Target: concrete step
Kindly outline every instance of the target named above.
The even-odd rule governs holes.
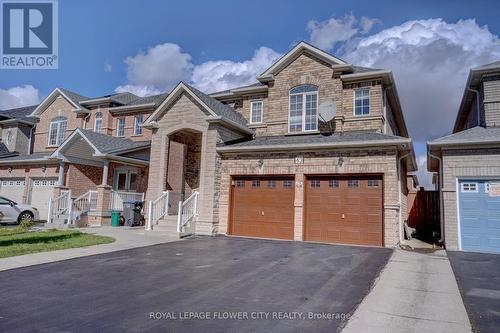
[[[168,215],[163,218],[155,225],[153,225],[153,230],[156,231],[160,231],[168,233],[168,234],[176,236],[180,238],[188,235],[192,233],[181,233],[177,232],[177,220],[178,216],[176,215]]]

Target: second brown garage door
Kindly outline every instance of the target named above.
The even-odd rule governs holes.
[[[351,244],[383,246],[383,201],[382,178],[378,176],[323,176],[319,177],[307,177],[307,187],[305,193],[306,197],[304,239],[310,241]]]
[[[231,217],[229,233],[233,235],[255,237],[285,239],[293,239],[294,233],[294,180],[290,177],[260,177],[256,178],[248,177],[234,177],[232,183],[231,204]]]

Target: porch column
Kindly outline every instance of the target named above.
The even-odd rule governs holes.
[[[89,215],[88,220],[90,225],[110,225],[110,213],[111,193],[112,191],[110,186],[106,185],[98,185],[97,188],[97,204],[96,210],[97,210],[95,214]]]
[[[102,176],[102,179],[101,186],[107,186],[109,167],[109,161],[107,160],[104,161]]]
[[[58,182],[58,186],[62,187],[65,186],[64,177],[64,168],[65,164],[62,160],[60,163],[59,161],[59,165]]]

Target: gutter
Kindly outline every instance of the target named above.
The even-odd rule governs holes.
[[[131,111],[136,109],[153,108],[154,108],[156,104],[154,103],[147,103],[145,104],[131,105],[108,108],[108,111],[112,113],[115,112],[120,112]]]
[[[473,92],[474,92],[476,96],[476,110],[477,122],[477,126],[481,126],[480,113],[480,103],[479,98],[480,94],[478,90],[470,88],[466,89]]]
[[[307,150],[318,150],[334,148],[377,147],[384,146],[394,146],[407,144],[411,145],[411,139],[405,140],[393,140],[395,141],[379,140],[371,141],[368,143],[365,141],[358,141],[339,143],[308,143],[292,144],[270,145],[249,146],[233,147],[229,146],[225,147],[217,147],[216,151],[220,153],[243,152],[273,151]]]
[[[23,164],[37,164],[41,162],[48,163],[54,163],[57,161],[55,160],[47,158],[50,156],[48,156],[44,158],[29,159],[25,160],[20,159],[18,160],[4,160],[0,159],[0,164],[4,165],[8,165],[10,164],[14,165]]]
[[[219,122],[224,123],[235,129],[239,130],[240,132],[245,133],[251,135],[253,135],[254,132],[245,126],[226,118],[220,117],[222,116],[211,116],[206,118],[206,121],[210,123],[213,122]]]
[[[443,244],[444,244],[445,237],[444,232],[444,214],[443,207],[444,209],[443,190],[442,192],[443,184],[443,165],[442,158],[432,154],[429,150],[428,152],[428,156],[437,160],[438,160],[439,164],[438,186],[439,195],[440,207],[440,233],[441,233],[439,242]]]
[[[118,161],[133,165],[144,166],[149,166],[150,162],[151,161],[145,161],[131,158],[123,157],[111,154],[96,154],[93,156],[100,157],[105,158],[105,159]]]

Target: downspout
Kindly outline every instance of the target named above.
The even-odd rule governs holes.
[[[28,152],[29,156],[32,152],[32,142],[33,132],[36,126],[37,125],[33,125],[30,130],[29,144],[29,148]]]
[[[438,188],[439,193],[440,213],[440,233],[441,233],[439,242],[444,245],[444,238],[445,240],[444,231],[444,212],[443,207],[444,209],[443,194],[442,190],[443,182],[443,167],[442,158],[432,154],[433,153],[428,152],[428,156],[437,160],[438,160],[439,164]]]
[[[400,157],[399,156],[397,165],[398,181],[398,186],[399,206],[399,242],[401,246],[404,242],[404,232],[402,220],[402,192],[401,188],[402,184],[401,177],[401,160],[411,155],[411,152],[408,153]]]
[[[477,122],[477,126],[481,126],[480,115],[480,110],[479,95],[479,91],[475,89],[469,88],[468,89],[468,90],[474,92],[476,95],[476,108]]]
[[[388,101],[387,100],[387,90],[391,88],[393,86],[388,86],[390,87],[384,87],[383,92],[383,97],[384,105],[383,110],[384,122],[384,126],[383,133],[386,134],[387,134],[387,121],[388,123],[387,114],[387,105]]]

